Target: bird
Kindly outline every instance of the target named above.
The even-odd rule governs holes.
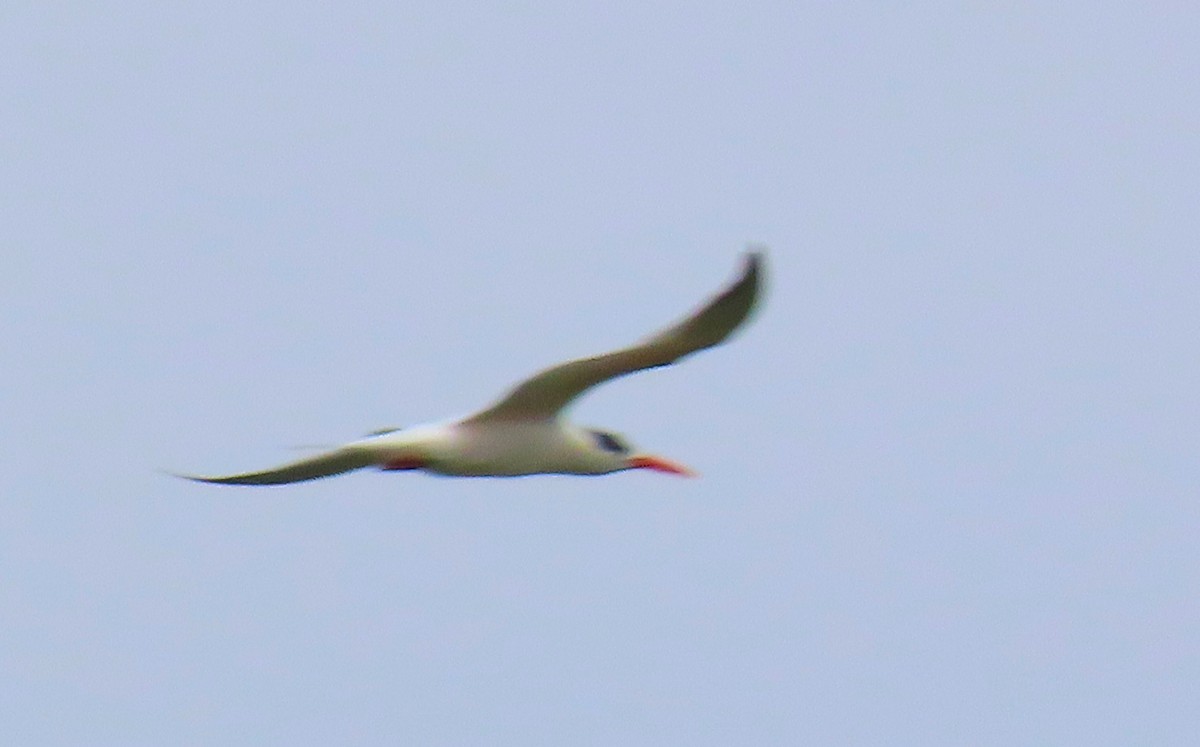
[[[517,384],[496,402],[467,417],[401,429],[383,429],[318,454],[271,469],[220,476],[181,474],[175,476],[202,483],[256,486],[281,485],[328,477],[370,467],[388,471],[419,470],[437,475],[506,477],[540,474],[598,475],[641,469],[681,476],[696,476],[692,469],[669,459],[635,450],[626,437],[611,431],[575,425],[564,416],[564,411],[583,394],[600,384],[636,372],[670,365],[689,355],[719,345],[746,323],[758,303],[764,278],[765,251],[746,251],[738,277],[687,317],[637,343],[605,354],[569,360],[546,368]]]

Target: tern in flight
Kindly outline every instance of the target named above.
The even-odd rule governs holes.
[[[456,421],[378,432],[317,455],[268,470],[223,476],[179,476],[200,482],[241,485],[277,485],[322,478],[372,466],[385,470],[419,470],[449,476],[516,476],[536,474],[598,475],[633,469],[647,469],[684,476],[694,475],[687,467],[664,458],[635,451],[619,434],[573,425],[562,416],[565,408],[594,386],[637,371],[669,365],[693,353],[721,344],[747,320],[760,294],[764,261],[762,252],[748,252],[739,278],[692,314],[672,326],[629,347],[593,357],[580,358],[552,366],[519,383],[501,399],[480,412]]]

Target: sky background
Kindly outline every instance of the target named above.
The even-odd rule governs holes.
[[[1200,358],[1199,354],[1200,13],[1184,4],[678,2],[514,3],[16,2],[0,11],[0,709],[6,742],[29,745],[566,744],[1187,745],[1200,729]],[[624,344],[679,317],[731,278],[747,242],[769,245],[769,291],[757,320],[726,347],[594,391],[572,414],[698,469],[701,480],[633,472],[598,478],[456,479],[368,472],[277,489],[188,484],[159,470],[219,473],[275,466],[302,447],[473,411],[542,365]]]

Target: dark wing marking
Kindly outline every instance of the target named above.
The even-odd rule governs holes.
[[[370,466],[376,463],[375,457],[368,451],[347,446],[339,449],[287,464],[270,470],[215,477],[184,475],[175,475],[182,478],[207,483],[243,485],[273,485],[293,483],[331,476]]]
[[[743,271],[735,282],[701,308],[683,320],[635,345],[603,355],[574,360],[545,369],[518,385],[503,399],[465,421],[471,423],[501,420],[551,418],[588,389],[608,380],[642,370],[668,365],[688,355],[720,344],[745,322],[754,307],[759,295],[764,260],[762,252],[749,252],[746,257]]]

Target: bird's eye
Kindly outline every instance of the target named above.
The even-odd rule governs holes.
[[[629,447],[618,437],[610,433],[598,431],[592,431],[592,436],[599,447],[607,451],[619,454],[623,454],[629,452]]]

